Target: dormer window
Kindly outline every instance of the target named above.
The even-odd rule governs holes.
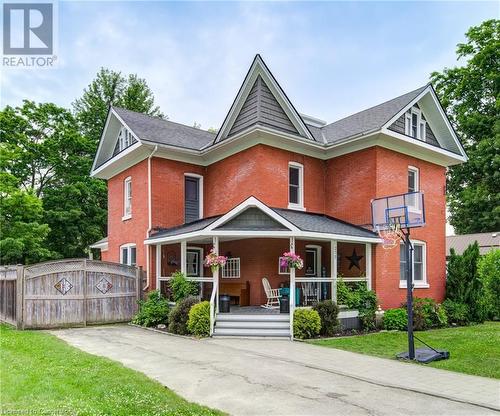
[[[120,130],[118,138],[118,148],[120,152],[130,146],[133,142],[133,135],[127,128],[123,127]]]
[[[420,109],[416,107],[412,107],[406,114],[405,119],[405,134],[416,139],[420,140],[425,141],[426,135],[426,122]]]

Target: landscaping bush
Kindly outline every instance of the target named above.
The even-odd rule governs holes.
[[[199,302],[196,297],[189,296],[178,303],[171,311],[168,318],[169,322],[168,331],[176,334],[185,335],[189,333],[187,326],[187,322],[189,318],[189,312],[192,306]]]
[[[389,309],[384,312],[383,321],[383,325],[384,329],[389,330],[395,330],[406,331],[407,328],[408,318],[406,309],[402,308],[396,308],[394,309]]]
[[[488,314],[490,319],[500,319],[500,249],[495,249],[480,258],[478,262],[478,273],[483,284],[484,285],[486,294],[485,299],[488,306]]]
[[[294,337],[300,339],[306,339],[316,337],[319,335],[321,328],[321,320],[319,315],[317,311],[312,309],[304,309],[296,309],[294,313],[293,324],[293,329]]]
[[[138,300],[139,309],[137,313],[133,318],[132,323],[148,327],[156,326],[159,324],[168,324],[169,306],[167,300],[163,297],[159,291],[155,290],[148,293],[147,301]]]
[[[188,280],[183,273],[177,271],[172,274],[172,277],[169,281],[169,285],[171,292],[172,300],[177,303],[183,299],[187,298],[189,296],[194,296],[198,295],[198,283],[193,281]]]
[[[321,325],[320,334],[324,336],[332,336],[339,331],[338,312],[338,307],[336,303],[331,300],[326,300],[318,303],[312,308],[317,311],[320,317]]]
[[[432,328],[438,328],[447,326],[448,322],[446,311],[442,305],[436,303],[434,299],[430,298],[413,298],[413,326],[414,330],[426,330]],[[402,306],[406,308],[406,303]]]
[[[471,322],[482,322],[489,316],[489,308],[486,290],[484,283],[480,277],[477,269],[480,256],[478,243],[476,242],[468,247],[462,255],[458,255],[452,248],[450,252],[450,257],[447,268],[446,293],[446,298],[456,302],[466,304],[469,309]]]
[[[337,285],[337,303],[340,305],[345,305],[350,309],[354,309],[358,310],[362,328],[366,330],[374,329],[376,327],[375,314],[378,302],[375,292],[367,289],[366,282],[356,282],[348,285],[341,279],[339,279]]]
[[[468,325],[470,321],[469,320],[470,314],[469,309],[467,305],[463,303],[455,302],[450,299],[446,299],[442,305],[445,310],[448,318],[448,322],[458,325]]]
[[[189,312],[188,317],[187,327],[190,333],[197,336],[202,337],[208,337],[210,334],[210,304],[207,300],[192,306]]]

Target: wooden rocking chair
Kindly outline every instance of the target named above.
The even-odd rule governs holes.
[[[267,302],[265,305],[261,305],[261,307],[268,309],[276,309],[280,307],[280,299],[281,297],[279,289],[272,289],[270,284],[267,278],[263,277],[262,280],[263,285],[265,293],[267,297]]]

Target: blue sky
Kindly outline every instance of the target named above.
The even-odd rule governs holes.
[[[490,18],[499,17],[498,3],[466,2],[272,2],[261,3],[247,2],[96,2],[60,1],[59,6],[59,68],[47,70],[3,69],[1,77],[1,105],[19,105],[23,99],[55,103],[69,107],[72,101],[79,96],[101,66],[128,73],[136,73],[147,80],[162,110],[172,120],[192,125],[195,120],[204,128],[220,126],[255,54],[260,53],[298,111],[321,118],[329,122],[414,89],[428,82],[430,72],[456,65],[455,50],[468,28]]]

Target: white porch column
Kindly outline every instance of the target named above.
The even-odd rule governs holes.
[[[187,244],[186,240],[182,240],[181,243],[181,273],[183,273],[186,277],[187,273],[186,266],[187,248]]]
[[[372,289],[372,246],[370,243],[366,243],[365,246],[366,271],[366,279],[367,289],[370,290]]]
[[[219,312],[219,268],[217,268],[213,273],[213,285],[215,285],[216,289],[216,297],[215,301],[216,305],[216,310],[218,314]],[[216,255],[219,255],[219,239],[216,235],[213,238],[213,247]]]
[[[156,245],[156,290],[160,290],[160,286],[161,268],[161,244],[157,244],[159,245]]]
[[[289,297],[290,307],[290,334],[292,340],[293,338],[293,318],[295,307],[295,296],[296,292],[295,273],[295,268],[290,268],[290,293]],[[289,250],[291,253],[295,253],[295,237],[290,237],[289,246]]]
[[[331,263],[330,270],[331,270],[331,274],[333,279],[331,291],[332,295],[332,299],[336,304],[337,302],[337,278],[338,274],[337,265],[337,241],[335,240],[331,240],[331,260],[330,258]]]

